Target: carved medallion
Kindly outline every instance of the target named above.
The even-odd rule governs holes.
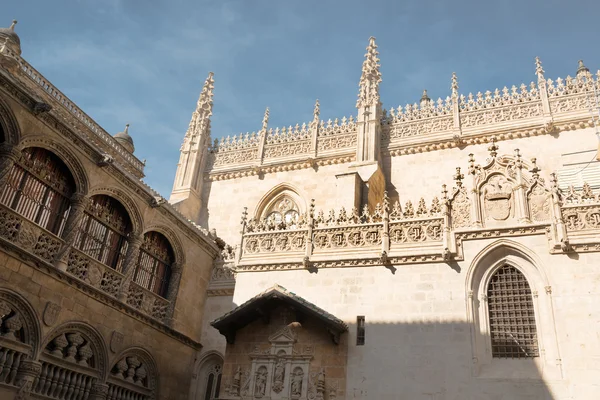
[[[485,205],[486,215],[498,221],[505,220],[510,216],[511,208],[511,199],[512,191],[511,184],[503,176],[495,175],[489,179],[488,183],[484,186],[482,191]]]
[[[87,275],[87,279],[89,283],[93,286],[98,286],[100,283],[102,279],[102,272],[99,267],[93,264],[89,266]]]
[[[52,302],[48,302],[43,313],[43,322],[49,327],[53,326],[57,321],[62,308],[57,304]]]
[[[113,353],[117,353],[120,349],[122,345],[124,339],[124,335],[121,333],[117,331],[113,331],[111,336],[110,345],[110,349]]]
[[[600,227],[600,209],[593,209],[587,213],[585,217],[587,225],[590,228],[596,228]]]

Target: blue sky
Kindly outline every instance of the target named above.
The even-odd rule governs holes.
[[[375,35],[379,47],[383,80],[380,91],[385,108],[416,102],[425,88],[432,98],[449,96],[451,72],[457,71],[461,93],[491,90],[534,80],[534,57],[540,55],[548,78],[575,74],[579,58],[594,72],[600,67],[598,47],[600,1],[588,0],[417,1],[239,0],[58,0],[46,1],[16,0],[1,5],[1,25],[8,26],[13,18],[18,19],[17,31],[21,37],[23,57],[112,134],[121,131],[127,122],[136,145],[136,156],[147,161],[145,181],[166,197],[170,194],[181,142],[203,83],[209,71],[215,72],[215,97],[212,124],[212,138],[259,130],[265,107],[270,106],[270,127],[309,122],[315,99],[320,99],[322,119],[354,115],[358,81],[368,38]]]

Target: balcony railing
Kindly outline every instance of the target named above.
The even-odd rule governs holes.
[[[72,246],[68,251],[67,273],[73,276],[83,283],[96,289],[113,298],[124,301],[132,307],[146,315],[162,323],[166,323],[170,308],[170,302],[154,293],[132,282],[121,273],[107,266]],[[5,240],[48,263],[53,264],[60,250],[65,244],[63,240],[20,215],[4,205],[0,204],[0,238]]]

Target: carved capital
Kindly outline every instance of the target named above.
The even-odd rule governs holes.
[[[107,398],[108,392],[108,384],[100,383],[95,383],[94,385],[93,383],[91,390],[89,400],[104,400]]]

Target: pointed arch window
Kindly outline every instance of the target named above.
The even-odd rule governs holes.
[[[144,235],[144,239],[140,249],[134,277],[134,281],[141,286],[165,298],[167,292],[171,271],[171,267],[174,261],[174,253],[168,239],[163,235],[157,232],[149,232]]]
[[[208,371],[207,377],[206,388],[204,400],[210,400],[217,399],[219,396],[220,385],[221,381],[221,377],[222,365],[215,362]]]
[[[111,197],[104,195],[96,195],[91,198],[86,210],[77,236],[75,242],[76,247],[91,257],[120,272],[123,267],[123,263],[128,247],[128,238],[132,228],[131,222],[126,210],[121,203]]]
[[[510,265],[502,265],[491,277],[487,289],[488,310],[492,352],[492,358],[509,358],[513,359],[534,358],[539,356],[535,313],[532,294],[529,284],[521,271]]]
[[[18,213],[56,235],[61,235],[70,209],[70,199],[75,190],[75,182],[72,175],[64,163],[52,152],[39,148],[28,148],[23,150],[19,159],[12,167],[5,185],[0,196],[0,202],[14,210]]]

